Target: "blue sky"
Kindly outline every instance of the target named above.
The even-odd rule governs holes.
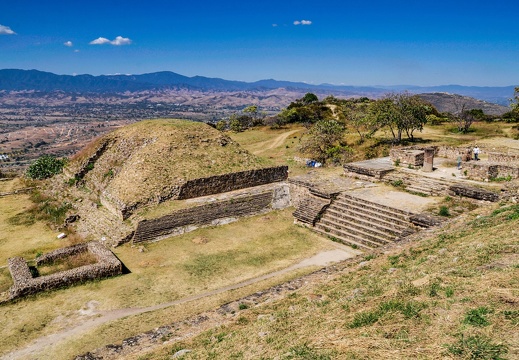
[[[410,84],[423,86],[453,84],[487,86],[519,85],[519,28],[517,24],[519,1],[501,0],[488,1],[442,0],[423,2],[418,0],[326,1],[197,1],[109,1],[52,1],[0,0],[0,68],[36,69],[61,74],[103,74],[126,73],[138,74],[159,71],[172,71],[189,76],[200,75],[234,80],[251,81],[270,78],[283,80],[354,85],[385,85]]]

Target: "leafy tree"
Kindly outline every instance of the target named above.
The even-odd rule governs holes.
[[[318,98],[315,94],[311,93],[306,93],[302,99],[301,98],[301,102],[305,105],[308,105],[312,103],[318,102],[319,100]]]
[[[428,104],[417,95],[411,96],[407,93],[403,93],[398,96],[397,104],[400,110],[401,118],[401,126],[405,132],[408,138],[412,141],[414,140],[414,131],[418,130],[421,132],[427,121],[427,116],[433,109],[432,105]]]
[[[284,125],[285,125],[286,121],[286,120],[283,116],[277,115],[273,116],[267,117],[264,119],[264,124],[268,126],[272,129],[278,129]]]
[[[216,127],[217,130],[221,131],[225,130],[227,126],[227,122],[225,120],[221,120],[217,122],[215,127]]]
[[[457,123],[458,131],[461,133],[468,133],[469,129],[472,124],[476,119],[476,118],[471,111],[472,110],[466,110],[465,108],[466,104],[464,102],[461,106],[461,110],[457,115],[456,121]]]
[[[341,112],[345,119],[347,126],[353,128],[355,132],[357,132],[360,138],[359,143],[361,144],[374,133],[377,129],[376,124],[372,120],[372,119],[369,115],[368,107],[369,109],[369,104],[364,102],[359,102],[349,101],[342,105]]]
[[[303,142],[300,148],[301,152],[320,162],[325,163],[329,160],[336,162],[338,162],[344,153],[350,150],[344,142],[344,133],[345,129],[343,124],[333,119],[318,120],[310,129],[307,137]]]
[[[61,172],[65,164],[66,160],[64,159],[58,159],[52,156],[44,155],[38,159],[33,163],[28,168],[26,173],[29,178],[34,179],[44,179],[52,177],[52,176]]]
[[[230,117],[229,123],[229,127],[231,131],[235,132],[239,132],[243,131],[242,123],[241,122],[236,115],[237,114],[232,114]]]
[[[503,114],[503,119],[507,122],[519,122],[519,87],[516,87],[514,92],[514,96],[510,101],[510,105],[511,111],[507,112],[508,113]]]
[[[519,87],[515,87],[514,93],[514,97],[515,98],[511,99],[511,107],[513,111],[519,111]]]
[[[243,111],[246,115],[250,117],[250,126],[256,126],[263,125],[263,122],[266,115],[262,112],[260,112],[257,105],[252,105],[250,106],[245,108]]]
[[[286,109],[282,111],[279,115],[284,118],[285,123],[300,123],[309,125],[314,123],[320,120],[331,118],[333,117],[332,111],[329,107],[322,103],[318,102],[313,102],[309,104],[304,105],[300,98],[289,105]]]
[[[418,130],[422,131],[424,126],[427,121],[427,115],[435,111],[433,106],[427,103],[418,96],[407,93],[388,94],[387,96],[372,103],[369,109],[371,119],[376,126],[380,128],[384,127],[388,127],[393,137],[393,141],[397,143],[401,142],[403,132],[412,142],[414,139],[414,131]]]
[[[402,131],[398,127],[398,110],[395,104],[391,98],[387,97],[385,98],[379,99],[372,103],[369,109],[370,116],[374,124],[376,124],[380,128],[388,127],[393,137],[393,141],[400,142],[401,140]]]

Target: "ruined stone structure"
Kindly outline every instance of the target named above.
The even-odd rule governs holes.
[[[438,157],[446,158],[452,160],[456,160],[458,156],[461,156],[463,162],[470,161],[472,158],[472,149],[468,147],[463,147],[443,146],[433,147],[436,149],[435,154]]]
[[[115,276],[122,274],[122,264],[113,253],[98,242],[90,242],[56,250],[43,256],[38,260],[37,265],[42,265],[80,253],[88,251],[96,257],[97,261],[95,264],[87,265],[72,269],[40,277],[33,277],[33,276],[24,258],[18,257],[8,259],[8,266],[14,283],[9,292],[10,299],[13,299],[43,291],[68,286],[85,281]]]
[[[268,188],[261,187],[233,196],[229,199],[205,203],[205,204],[185,209],[178,210],[168,215],[155,219],[142,221],[138,224],[133,237],[133,242],[154,241],[175,235],[181,234],[203,226],[223,224],[245,217],[268,212],[274,209],[280,209],[288,207],[290,204],[288,185],[282,183]]]
[[[422,171],[428,172],[432,172],[434,168],[434,159],[435,149],[433,148],[425,148],[424,151],[424,160],[423,164]]]
[[[496,163],[509,164],[519,165],[519,154],[507,154],[495,152],[488,152],[488,161],[492,163]]]
[[[409,219],[413,214],[405,211],[356,197],[343,192],[333,199],[328,199],[308,198],[308,202],[301,202],[294,213],[296,221],[310,227],[314,231],[355,248],[370,249],[391,243],[400,238],[416,231]]]
[[[460,184],[456,184],[449,187],[449,191],[451,195],[455,195],[462,196],[475,199],[488,201],[495,202],[499,200],[499,194],[483,189],[475,187],[468,186]]]
[[[481,181],[490,179],[503,178],[509,177],[513,179],[519,178],[519,167],[517,166],[501,164],[493,163],[483,163],[471,162],[473,163],[468,163],[463,167],[467,172],[467,176],[472,179]]]
[[[380,159],[377,159],[348,163],[343,166],[344,170],[347,175],[369,180],[374,179],[380,180],[387,174],[395,170],[395,167],[391,163],[389,158],[384,158]]]
[[[222,175],[191,180],[181,187],[178,197],[178,199],[186,199],[226,192],[278,182],[285,181],[288,177],[288,165],[268,168],[231,173]]]
[[[147,202],[158,204],[168,200],[177,200],[187,199],[226,192],[263,185],[286,180],[288,176],[288,166],[274,167],[237,172],[190,180],[178,186],[173,186],[167,195],[148,199]],[[138,202],[128,204],[112,196],[108,192],[104,192],[101,198],[101,203],[110,210],[124,220],[130,217],[136,209],[147,204]]]
[[[405,165],[410,165],[416,167],[421,167],[424,163],[424,152],[422,149],[408,148],[392,148],[390,151],[390,157],[392,162],[396,164]]]

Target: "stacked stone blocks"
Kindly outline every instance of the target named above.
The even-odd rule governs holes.
[[[37,260],[37,265],[43,265],[87,251],[94,255],[98,259],[96,263],[75,268],[40,277],[33,277],[33,276],[24,258],[18,257],[8,259],[8,265],[13,281],[13,285],[9,291],[9,298],[12,299],[37,293],[43,291],[55,289],[68,286],[85,281],[115,276],[122,274],[122,264],[113,253],[98,242],[89,242],[68,247],[56,250],[43,256]]]
[[[272,210],[272,204],[276,193],[275,189],[254,194],[250,194],[222,201],[218,201],[190,208],[179,210],[157,219],[141,221],[137,227],[133,239],[134,243],[159,240],[176,234],[180,234],[194,229],[201,226],[215,225],[232,221],[238,218],[264,213]]]

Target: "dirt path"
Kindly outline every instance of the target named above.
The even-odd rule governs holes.
[[[286,139],[291,135],[295,133],[301,131],[299,130],[292,130],[282,134],[271,140],[265,141],[258,144],[256,145],[261,145],[261,149],[254,151],[253,154],[257,155],[262,153],[268,150],[281,146]]]
[[[243,287],[277,276],[282,275],[301,268],[312,266],[324,267],[332,263],[342,261],[360,254],[360,251],[354,250],[341,244],[333,243],[336,249],[324,251],[289,267],[281,270],[260,276],[238,283],[203,293],[191,296],[170,302],[142,308],[127,308],[105,311],[96,311],[97,304],[94,302],[87,303],[87,310],[80,310],[81,314],[88,316],[85,320],[78,322],[77,326],[67,328],[59,332],[39,338],[23,349],[16,350],[1,357],[2,360],[21,359],[34,359],[38,358],[38,354],[45,354],[50,347],[66,341],[71,338],[85,333],[90,330],[107,322],[113,321],[121,318],[158,310],[207,297]]]

